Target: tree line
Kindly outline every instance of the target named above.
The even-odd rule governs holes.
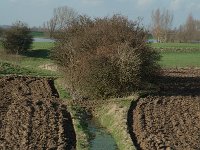
[[[165,10],[161,11],[162,10],[158,9],[153,11],[152,10],[151,19],[152,24],[151,22],[150,32],[157,41],[158,42],[199,42],[200,40],[200,20],[195,19],[192,14],[189,14],[187,18],[186,19],[185,23],[181,25],[177,28],[172,28],[173,22],[173,15],[169,10]]]

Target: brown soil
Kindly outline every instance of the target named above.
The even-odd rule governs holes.
[[[198,95],[200,96],[200,69],[191,69],[187,68],[189,69],[177,69],[163,70],[163,76],[159,77],[159,82],[160,90],[158,93],[158,95],[171,96],[179,96],[179,95],[183,96]]]
[[[6,76],[8,77],[1,77],[0,80],[0,150],[10,150],[17,149],[15,150],[44,149],[58,150],[70,149],[74,149],[76,142],[75,134],[73,126],[71,117],[65,105],[58,98],[58,94],[56,90],[53,85],[53,80],[49,79],[32,77]]]
[[[137,103],[136,102],[132,108],[132,131],[134,138],[133,140],[138,147],[138,149],[149,150],[163,149],[164,150],[195,150],[200,149],[200,84],[200,70],[196,69],[175,69],[173,70],[164,70],[164,75],[160,79],[160,90],[157,95],[149,96],[145,98],[140,98]]]

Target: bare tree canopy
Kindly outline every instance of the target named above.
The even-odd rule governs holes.
[[[195,19],[194,18],[192,14],[189,14],[186,20],[185,24],[181,25],[180,26],[177,32],[177,36],[176,37],[177,41],[182,42],[191,42],[200,41],[200,21]]]
[[[71,22],[78,17],[78,13],[72,8],[67,6],[62,6],[64,7],[59,7],[54,9],[53,15],[51,19],[45,23],[44,24],[44,29],[48,32],[50,37],[53,37],[53,34],[58,31],[62,30],[70,24],[70,22]]]
[[[196,33],[194,32],[198,31],[196,29],[196,21],[193,17],[192,14],[189,14],[189,16],[187,18],[185,26],[185,32],[187,39],[187,41],[194,40],[195,39],[195,35]]]
[[[169,10],[165,10],[161,12],[160,9],[156,9],[158,10],[152,11],[152,30],[151,28],[153,36],[157,39],[158,42],[164,42],[168,41],[169,35],[169,33],[171,29],[173,20],[173,16],[170,12]]]

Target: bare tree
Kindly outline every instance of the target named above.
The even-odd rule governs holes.
[[[154,36],[157,40],[159,42],[167,42],[169,38],[172,25],[173,19],[173,15],[168,11],[170,10],[165,10],[161,12],[160,9],[155,10],[157,11],[152,11],[152,32]]]
[[[78,14],[73,8],[66,6],[62,6],[64,7],[59,7],[54,9],[53,15],[51,19],[48,21],[44,23],[44,30],[47,31],[50,37],[53,37],[54,33],[58,31],[62,30],[70,24],[73,20],[77,18]]]
[[[59,7],[55,9],[54,10],[54,17],[56,18],[57,24],[56,29],[62,29],[64,28],[71,22],[76,18],[77,18],[78,14],[74,9],[67,6],[63,6],[65,7]]]
[[[151,15],[152,19],[152,31],[153,35],[159,43],[160,41],[161,27],[161,14],[159,9],[155,10],[157,11],[152,11],[152,17]]]
[[[189,14],[189,16],[187,18],[185,26],[185,36],[187,37],[187,41],[190,41],[195,40],[196,28],[196,23],[195,19],[194,19],[192,14]]]
[[[176,32],[176,41],[181,42],[186,42],[187,40],[187,38],[185,32],[185,25],[180,25]]]
[[[194,18],[192,14],[189,14],[186,20],[185,24],[181,25],[180,26],[177,32],[177,36],[176,36],[178,41],[181,42],[188,42],[199,41],[200,39],[200,21],[195,19]]]
[[[161,28],[163,37],[163,41],[166,42],[167,42],[170,36],[171,26],[172,28],[173,15],[168,11],[170,10],[167,10],[163,11],[163,13],[161,19]]]
[[[56,29],[56,23],[57,25],[56,21],[57,23],[56,18],[51,18],[50,20],[45,23],[44,24],[44,28],[45,32],[47,32],[50,38],[52,38],[54,33],[55,33]]]

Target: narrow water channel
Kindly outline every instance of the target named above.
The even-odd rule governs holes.
[[[89,150],[118,150],[116,143],[112,136],[102,127],[101,126],[96,120],[90,120],[88,124],[88,128],[91,133],[93,136],[93,137],[90,142],[90,146]]]

